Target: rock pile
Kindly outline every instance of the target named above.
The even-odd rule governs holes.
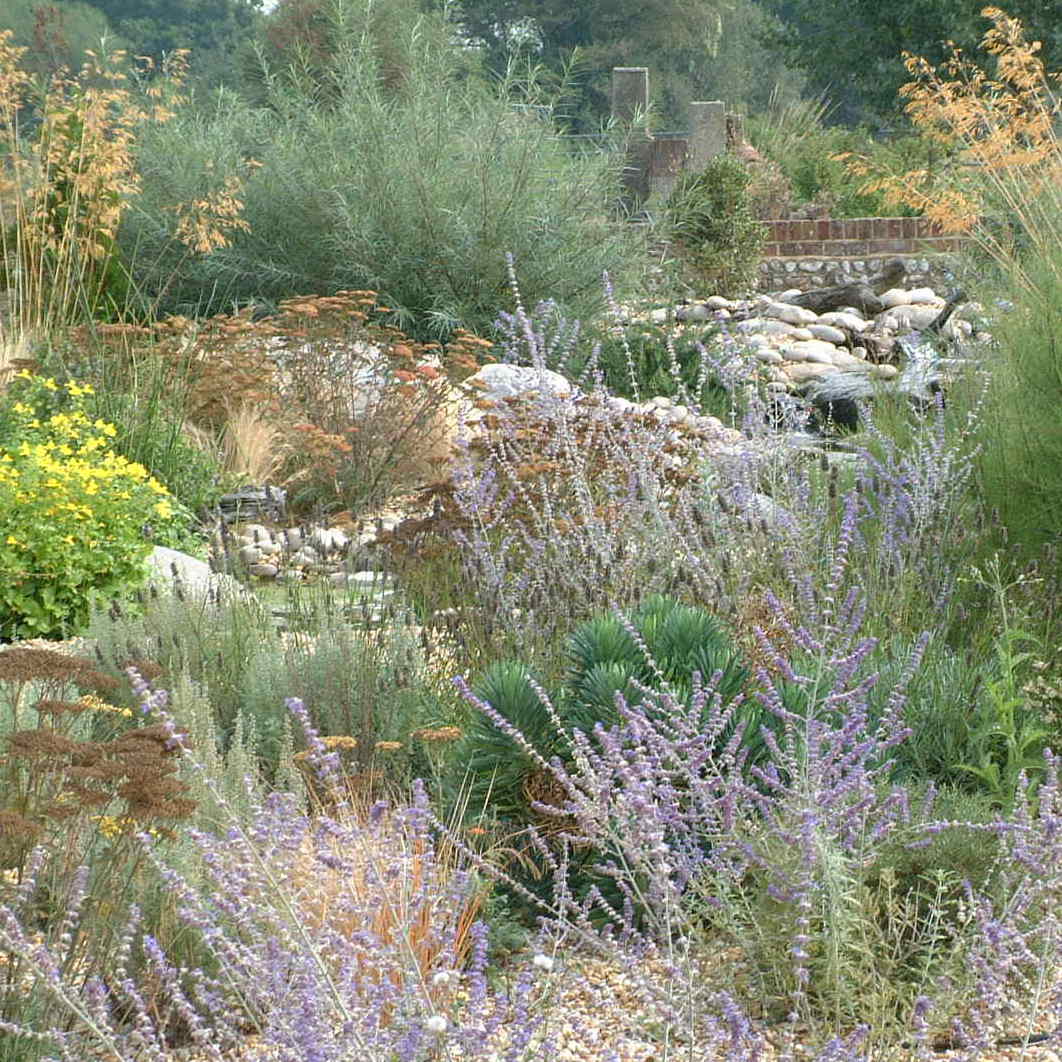
[[[391,530],[398,524],[398,517],[378,521],[379,526],[350,533],[340,526],[272,528],[260,523],[247,523],[215,532],[211,542],[211,563],[216,569],[247,574],[257,579],[299,581],[314,577],[322,578],[337,586],[370,589],[379,593],[388,577],[366,566],[372,561],[371,549],[381,531]]]

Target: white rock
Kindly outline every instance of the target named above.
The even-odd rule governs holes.
[[[879,379],[888,380],[896,378],[900,372],[895,365],[881,364],[883,365],[871,365],[871,375]]]
[[[807,330],[811,335],[812,338],[828,342],[834,344],[844,344],[846,340],[846,334],[839,329],[829,324],[814,323],[808,326]]]
[[[771,320],[761,317],[753,317],[737,323],[735,327],[738,332],[748,335],[756,334],[765,335],[781,335],[790,336],[793,327],[779,320]]]
[[[737,305],[733,301],[718,295],[711,295],[705,301],[705,305],[714,310],[732,310]]]
[[[909,297],[907,301],[911,304],[919,304],[943,302],[936,294],[932,288],[927,287],[912,289],[907,293]]]
[[[834,364],[840,369],[844,371],[864,371],[869,369],[869,363],[862,358],[856,356],[846,351],[838,351],[834,356]]]
[[[323,528],[316,528],[311,534],[309,540],[314,549],[323,555],[343,551],[349,540],[342,530],[338,528],[327,529]]]
[[[235,595],[245,595],[249,593],[238,581],[228,575],[213,572],[208,563],[177,550],[157,545],[146,559],[147,585],[153,585],[162,593],[173,592],[175,580],[180,583],[182,590],[192,596],[201,598],[214,591],[218,591],[230,598]]]
[[[819,323],[841,328],[845,328],[861,332],[870,327],[870,323],[856,313],[835,311],[823,314],[819,318]]]
[[[792,325],[801,326],[815,322],[819,318],[816,314],[806,308],[784,303],[771,303],[764,309],[764,316],[780,320]]]
[[[838,368],[831,364],[806,363],[802,364],[792,364],[785,367],[785,375],[794,383],[803,383],[818,377],[838,372]]]
[[[780,364],[784,361],[783,356],[779,351],[769,347],[762,347],[755,352],[754,357],[759,361],[766,364]]]
[[[288,528],[283,534],[283,542],[287,549],[294,551],[300,548],[303,543],[303,536],[302,531],[298,528]]]
[[[820,340],[813,339],[789,344],[782,350],[783,358],[788,361],[801,362],[809,362],[830,365],[834,364],[834,356],[837,352],[837,348],[833,344]]]
[[[606,400],[608,406],[613,410],[621,414],[627,413],[633,407],[633,403],[629,400],[620,396],[609,396]]]
[[[378,571],[364,570],[349,574],[348,584],[364,589],[384,590],[394,586],[394,576],[389,573]]]
[[[651,311],[649,315],[649,322],[656,324],[663,324],[667,322],[671,312],[665,308],[659,308]]]
[[[898,332],[909,330],[922,330],[928,327],[939,315],[939,310],[936,306],[922,305],[911,305],[896,308],[885,312],[878,317],[879,324],[883,327]]]
[[[778,300],[779,302],[788,304],[792,299],[797,297],[803,293],[800,288],[791,288],[780,293]]]
[[[852,355],[860,359],[866,359],[867,355],[867,348],[860,346],[852,347]]]
[[[572,393],[572,385],[566,378],[551,370],[507,364],[493,363],[483,367],[466,381],[466,386],[480,393],[480,397],[493,401],[499,401],[544,392],[566,397]]]
[[[880,296],[881,302],[886,309],[892,309],[899,306],[909,305],[912,301],[910,293],[904,289],[889,289]]]

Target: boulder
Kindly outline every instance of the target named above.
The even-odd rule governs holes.
[[[551,370],[508,364],[495,363],[484,366],[466,381],[466,386],[480,393],[480,398],[496,402],[510,399],[549,394],[562,397],[572,395],[573,385],[563,376]]]
[[[231,576],[215,572],[207,562],[177,550],[157,545],[147,557],[147,576],[145,585],[154,587],[161,593],[175,593],[180,591],[194,598],[202,598],[215,595],[226,597],[249,596],[249,591]]]

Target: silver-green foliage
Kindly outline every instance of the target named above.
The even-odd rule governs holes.
[[[170,307],[203,308],[249,299],[275,299],[298,293],[365,287],[378,291],[404,328],[423,334],[490,325],[508,295],[505,255],[512,252],[518,262],[525,296],[534,301],[548,294],[583,316],[601,302],[601,274],[607,267],[617,283],[640,266],[639,237],[608,218],[622,161],[615,153],[577,159],[558,135],[558,126],[533,77],[489,83],[451,36],[449,24],[427,17],[404,29],[404,77],[384,76],[379,49],[353,18],[333,27],[341,42],[328,74],[328,93],[322,93],[320,72],[268,71],[264,81],[267,104],[256,108],[230,94],[218,96],[213,108],[186,111],[166,125],[145,133],[142,149],[143,209],[123,234],[140,263],[152,263],[137,279]],[[227,173],[245,174],[244,215],[251,231],[237,234],[231,246],[204,256],[189,255],[173,242],[175,204],[200,198]],[[363,0],[343,0],[334,5],[337,17]],[[262,165],[247,172],[251,157]]]

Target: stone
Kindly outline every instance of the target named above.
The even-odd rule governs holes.
[[[162,546],[156,546],[146,559],[147,585],[154,586],[162,593],[173,592],[176,582],[184,592],[198,599],[216,593],[227,596],[246,596],[249,592],[232,576],[214,572],[208,563],[177,550]]]
[[[712,295],[705,300],[705,305],[713,310],[733,310],[737,304],[731,300],[718,295]]]
[[[882,293],[880,297],[883,306],[887,309],[892,309],[896,307],[910,304],[912,300],[909,292],[903,289],[895,288]]]
[[[315,528],[310,535],[309,542],[313,549],[322,555],[342,552],[350,540],[340,528]]]
[[[899,307],[888,311],[879,316],[878,321],[881,327],[897,332],[912,330],[920,331],[927,328],[936,321],[940,313],[940,307],[922,304]]]
[[[846,341],[846,336],[844,332],[837,328],[829,324],[814,323],[809,325],[807,329],[812,338],[828,342],[837,345],[843,345]]]
[[[251,545],[245,545],[239,551],[238,555],[241,562],[246,565],[252,565],[262,560],[265,554],[262,550],[255,546]]]
[[[348,578],[348,584],[367,590],[381,590],[393,588],[395,577],[390,573],[379,571],[365,570],[351,573]]]
[[[248,571],[250,575],[260,578],[267,579],[274,579],[278,576],[279,570],[278,565],[271,563],[256,563],[249,566]]]
[[[798,363],[785,366],[785,374],[789,380],[796,384],[804,383],[822,376],[839,373],[838,368],[832,364],[808,363]]]
[[[703,321],[712,319],[715,315],[715,311],[706,305],[702,304],[697,305],[683,306],[678,308],[675,312],[675,319],[678,321]]]
[[[777,350],[768,346],[758,348],[753,355],[757,360],[765,364],[777,365],[782,363],[784,359],[782,354]]]
[[[566,378],[552,370],[498,363],[484,366],[466,381],[465,387],[479,392],[481,398],[494,402],[544,393],[564,397],[572,395],[572,385]]]
[[[294,551],[299,549],[303,543],[303,534],[300,528],[288,528],[283,534],[283,543],[288,550]]]
[[[784,303],[770,303],[763,311],[765,317],[776,319],[795,326],[804,326],[815,322],[818,318],[817,314],[801,306]]]
[[[899,374],[899,370],[896,365],[883,364],[871,366],[871,375],[878,379],[887,380],[895,379]]]
[[[667,323],[671,315],[671,311],[665,308],[659,308],[651,311],[649,315],[650,322],[654,324],[663,324]]]
[[[263,487],[246,487],[232,493],[222,495],[218,501],[218,510],[224,522],[231,523],[256,517],[265,517],[271,519],[279,519],[283,516],[286,505],[286,492],[280,488],[267,485]]]
[[[869,367],[869,363],[863,359],[845,351],[839,350],[834,356],[833,363],[840,369],[844,371],[866,371]]]
[[[861,332],[871,327],[870,323],[854,312],[834,311],[820,315],[819,320],[820,324]]]
[[[782,348],[783,358],[788,361],[818,363],[832,365],[837,349],[833,344],[819,340],[812,339],[789,344]]]
[[[911,304],[942,304],[944,300],[940,299],[932,288],[926,287],[911,289],[908,293],[908,302]]]

